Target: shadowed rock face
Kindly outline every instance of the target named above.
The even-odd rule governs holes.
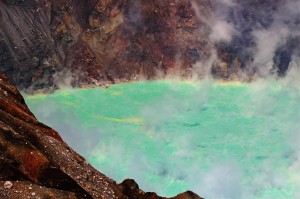
[[[44,198],[48,197],[53,198],[105,198],[109,199],[118,198],[150,198],[157,199],[162,198],[154,194],[146,193],[140,190],[137,184],[132,180],[128,180],[119,185],[115,182],[96,170],[83,158],[71,149],[61,138],[57,132],[45,125],[37,121],[26,105],[20,93],[13,85],[9,84],[5,76],[0,74],[0,198],[23,198],[24,195],[34,196]],[[185,198],[201,198],[194,194],[187,192]],[[174,198],[177,199],[182,198],[182,194]]]
[[[24,1],[2,0],[0,4],[0,59],[1,71],[8,75],[10,80],[21,88],[27,88],[34,84],[39,87],[45,87],[51,85],[52,79],[52,75],[55,71],[59,70],[58,67],[62,61],[61,57],[56,52],[55,44],[51,36],[50,22],[51,18],[51,6],[46,2],[41,2],[32,0]],[[43,78],[43,82],[39,81]]]

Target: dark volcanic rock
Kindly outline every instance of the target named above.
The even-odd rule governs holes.
[[[157,193],[149,192],[145,192],[141,190],[140,190],[138,185],[135,181],[131,179],[126,179],[128,180],[125,180],[120,184],[119,185],[121,191],[130,198],[133,199],[166,199],[165,197],[161,197],[156,194]],[[183,193],[169,199],[204,199],[200,197],[192,192],[188,191],[184,193]]]
[[[105,198],[109,199],[118,198],[161,198],[154,194],[149,197],[149,193],[145,193],[138,189],[138,185],[133,181],[128,180],[119,185],[115,182],[96,170],[86,162],[86,160],[71,149],[61,138],[57,132],[45,125],[37,121],[26,105],[23,98],[17,89],[13,85],[9,84],[5,76],[0,74],[0,198],[23,198],[28,195],[44,198]],[[187,193],[188,195],[195,196],[195,194]]]
[[[51,7],[49,3],[45,1],[40,1],[28,0],[24,1],[10,0],[0,0],[0,65],[1,71],[7,75],[12,82],[20,88],[27,88],[34,85],[37,88],[42,88],[51,85],[53,81],[52,76],[54,71],[58,70],[58,66],[62,61],[60,57],[56,52],[55,44],[51,36],[50,23]]]

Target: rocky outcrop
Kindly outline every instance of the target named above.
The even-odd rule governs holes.
[[[159,197],[156,193],[150,192],[145,192],[141,190],[140,190],[138,185],[135,181],[131,179],[126,179],[128,180],[124,180],[119,186],[119,187],[122,192],[123,193],[130,198],[135,199],[167,199],[163,197]],[[194,193],[190,191],[186,191],[188,192],[183,193],[169,199],[203,199]]]
[[[34,115],[30,112],[18,90],[13,85],[9,84],[7,79],[4,75],[0,75],[0,198],[23,198],[23,196],[34,196],[42,198],[80,198],[105,198],[109,199],[118,198],[161,198],[154,194],[145,193],[138,189],[137,184],[131,180],[126,181],[119,185],[115,182],[96,170],[86,162],[86,160],[70,148],[61,138],[57,132],[45,125],[37,121]],[[187,198],[200,198],[193,194],[188,193]],[[180,199],[181,195],[175,199]]]

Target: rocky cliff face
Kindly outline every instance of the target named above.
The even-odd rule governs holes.
[[[70,80],[73,84],[78,85],[100,82],[107,82],[114,83],[119,81],[134,80],[141,77],[149,79],[167,74],[171,74],[180,71],[181,75],[188,75],[192,65],[201,59],[209,56],[209,43],[206,39],[208,32],[207,25],[198,20],[189,1],[131,1],[127,0],[115,1],[79,0],[57,1],[52,0],[22,1],[2,1],[0,2],[1,14],[0,45],[1,52],[0,57],[1,71],[8,75],[9,79],[20,88],[27,88],[31,86],[38,88],[52,85],[54,81],[59,82],[60,78]],[[203,1],[203,6],[209,6],[209,3]]]
[[[60,47],[60,51],[64,53],[66,68],[70,69],[72,74],[79,80],[79,84],[102,81],[116,82],[120,81],[137,79],[141,76],[148,79],[157,76],[160,72],[164,74],[173,69],[182,69],[184,74],[189,67],[202,57],[208,56],[206,50],[209,44],[205,41],[205,37],[199,37],[199,35],[207,35],[205,25],[200,22],[195,15],[190,4],[186,1],[178,1],[175,5],[174,1],[125,1],[89,1],[88,6],[83,6],[83,3],[79,1],[70,1],[62,3],[54,3],[53,5],[58,14],[53,14],[51,26],[54,31],[53,38]],[[181,61],[186,64],[181,65]],[[56,4],[60,4],[56,8]]]
[[[83,158],[71,149],[61,138],[57,132],[45,125],[37,121],[26,105],[20,93],[13,85],[9,84],[6,76],[0,75],[0,198],[23,198],[28,196],[32,198],[105,198],[109,199],[118,198],[145,198],[158,199],[162,198],[153,193],[146,193],[139,189],[138,185],[132,180],[127,180],[118,185],[117,183],[96,170]],[[198,196],[189,191],[174,198],[179,199],[183,198],[187,199],[192,198],[198,199]]]
[[[35,83],[36,84],[40,84],[41,87],[45,86],[45,81],[53,82],[51,75],[57,70],[59,65],[62,61],[60,57],[56,52],[56,47],[51,35],[50,23],[51,17],[51,6],[45,2],[38,2],[33,0],[25,1],[8,1],[0,1],[0,59],[1,71],[8,75],[10,80],[21,88],[27,88]],[[45,78],[43,82],[38,80]]]
[[[13,83],[22,89],[30,87],[39,88],[51,87],[55,84],[64,83],[71,83],[78,86],[103,82],[116,83],[114,82],[133,80],[142,78],[151,79],[158,77],[172,76],[189,77],[197,74],[199,78],[211,73],[218,78],[230,79],[247,77],[251,77],[257,74],[266,74],[273,70],[283,76],[294,56],[299,55],[296,44],[298,40],[298,15],[293,8],[297,8],[298,4],[293,1],[272,0],[268,1],[245,1],[241,2],[216,0],[169,0],[165,1],[157,0],[152,1],[140,0],[66,0],[0,0],[0,70],[6,74]],[[269,50],[265,51],[261,49],[266,46]]]

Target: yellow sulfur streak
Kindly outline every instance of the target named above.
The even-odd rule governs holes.
[[[144,124],[144,121],[138,118],[122,118],[124,119],[117,118],[113,118],[97,115],[91,117],[96,118],[98,119],[111,121],[120,123],[124,123],[139,124]]]

